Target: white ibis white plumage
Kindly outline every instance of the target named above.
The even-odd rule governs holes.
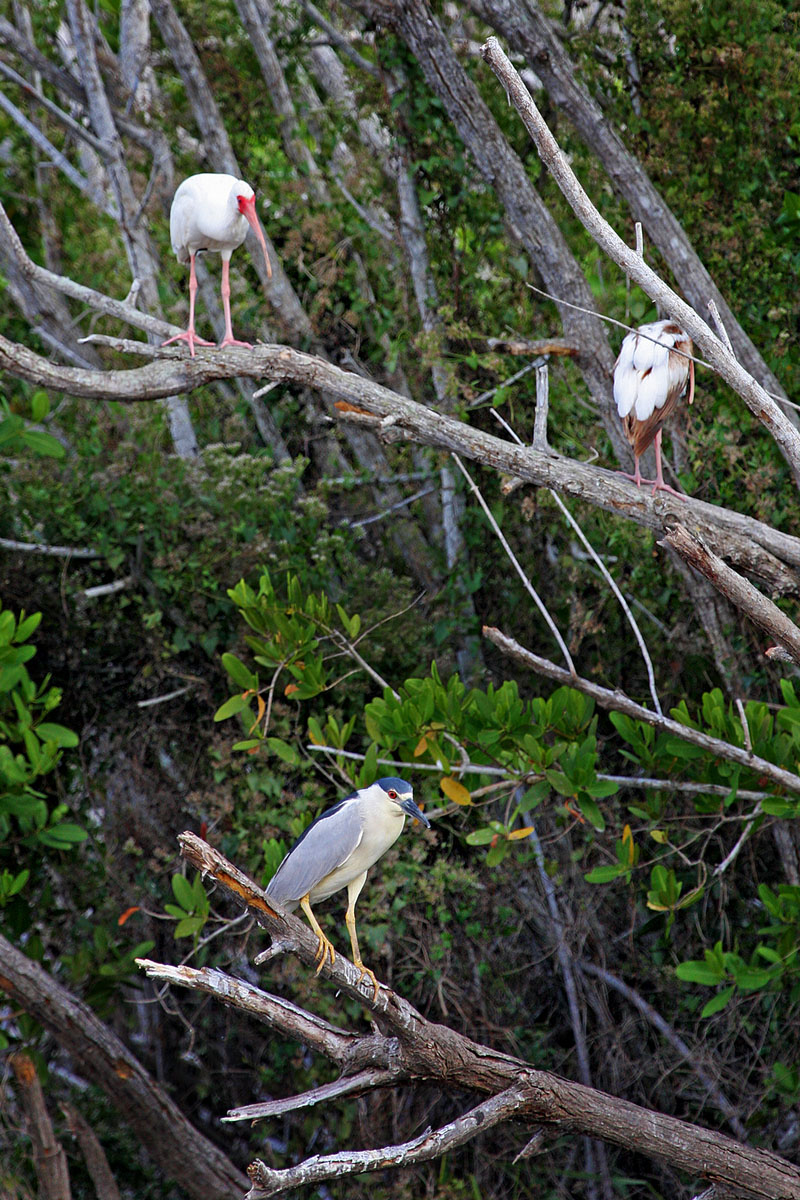
[[[624,431],[634,453],[635,471],[633,475],[623,474],[639,486],[643,483],[653,484],[653,491],[661,490],[686,498],[663,481],[661,454],[662,426],[689,386],[688,404],[692,403],[694,392],[694,363],[691,357],[693,346],[691,339],[674,320],[665,319],[643,325],[626,335],[614,368],[613,390],[618,413],[622,419]],[[639,460],[652,442],[655,447],[657,475],[655,480],[644,480],[640,474]]]
[[[165,341],[164,345],[184,339],[193,357],[195,344],[209,346],[214,344],[197,336],[195,329],[195,300],[198,285],[195,270],[195,256],[202,251],[215,251],[220,253],[222,261],[222,279],[221,290],[225,321],[225,333],[219,347],[231,345],[251,348],[251,344],[234,339],[231,325],[229,267],[231,254],[245,239],[249,223],[262,245],[268,277],[272,274],[266,243],[256,212],[254,191],[249,184],[228,174],[205,173],[192,176],[183,181],[176,190],[170,213],[170,232],[172,247],[180,264],[190,264],[190,304],[189,323],[186,331]]]

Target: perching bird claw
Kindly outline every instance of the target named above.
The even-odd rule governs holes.
[[[368,977],[373,987],[373,1003],[377,1002],[380,989],[380,984],[374,972],[359,961],[355,961],[354,965],[358,968],[360,974],[359,983],[361,982],[361,978]]]
[[[163,342],[161,346],[166,346],[179,341],[187,341],[189,348],[191,357],[195,356],[194,346],[197,345],[208,347],[214,346],[214,343],[196,335],[194,329],[189,329],[186,331],[172,337]]]
[[[331,942],[323,933],[318,936],[318,948],[314,958],[317,963],[315,971],[315,975],[319,975],[325,965],[327,959],[331,966],[334,964],[336,956],[334,948]]]

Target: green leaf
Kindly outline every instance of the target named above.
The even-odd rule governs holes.
[[[86,831],[77,824],[62,822],[38,834],[39,841],[56,849],[66,849],[85,840],[88,836]]]
[[[22,435],[23,440],[29,448],[38,454],[61,459],[65,457],[65,450],[58,440],[48,433],[27,428]]]
[[[42,617],[42,612],[33,613],[25,618],[24,610],[20,615],[20,619],[13,637],[14,643],[20,643],[26,641],[32,634],[40,624]]]
[[[605,820],[601,811],[593,798],[583,791],[580,791],[577,796],[577,804],[582,814],[589,820],[596,830],[600,832],[604,831],[606,826]]]
[[[606,883],[618,878],[627,873],[628,868],[622,864],[618,863],[601,866],[596,868],[583,876],[586,882],[594,884]]]
[[[735,990],[735,985],[731,985],[723,989],[708,1001],[701,1011],[700,1015],[701,1019],[711,1016],[725,1008],[730,1000]]]
[[[490,843],[494,838],[498,836],[498,830],[489,827],[473,831],[466,836],[466,842],[471,845],[482,845]]]
[[[203,916],[192,916],[185,918],[178,922],[174,932],[175,939],[186,937],[193,936],[201,930],[207,919]]]
[[[38,389],[33,395],[31,399],[31,403],[32,417],[35,422],[40,422],[46,418],[50,411],[50,401],[47,392]]]
[[[172,877],[171,885],[174,895],[182,909],[188,912],[192,912],[195,907],[195,898],[192,886],[183,874],[177,874]]]
[[[256,690],[258,686],[258,679],[238,657],[231,653],[223,653],[221,659],[223,667],[237,685],[246,690]]]
[[[240,712],[248,707],[248,700],[240,694],[231,697],[219,707],[215,713],[213,718],[215,722],[221,721],[230,717]]]
[[[263,744],[263,738],[259,737],[236,742],[232,747],[233,750],[240,751],[248,751]]]
[[[283,761],[292,766],[298,766],[301,760],[298,752],[296,748],[283,740],[276,737],[268,737],[266,741],[270,749]]]
[[[48,722],[43,722],[36,725],[35,731],[41,740],[54,742],[58,747],[76,747],[79,743],[78,735],[73,731],[59,724]]]
[[[697,960],[693,960],[680,963],[675,968],[677,977],[685,982],[690,982],[710,986],[718,984],[723,976],[723,972],[713,967],[709,963]]]

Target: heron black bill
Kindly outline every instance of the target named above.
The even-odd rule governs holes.
[[[414,801],[409,797],[402,800],[400,807],[403,812],[424,824],[427,828],[431,828],[430,822]]]

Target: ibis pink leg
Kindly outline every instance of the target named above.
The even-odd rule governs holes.
[[[677,491],[665,483],[663,477],[661,450],[662,430],[659,429],[655,436],[654,443],[657,473],[655,480],[646,479],[640,474],[639,456],[634,456],[635,470],[634,474],[619,472],[623,477],[632,481],[640,488],[643,484],[652,485],[652,492],[664,491],[684,500],[688,499],[686,495]]]
[[[222,257],[222,278],[221,291],[223,303],[225,322],[225,334],[223,339],[219,344],[220,348],[230,345],[252,348],[252,344],[234,338],[232,329],[230,303],[229,258]]]
[[[191,357],[195,356],[194,345],[210,346],[214,344],[201,338],[196,335],[194,322],[195,314],[195,300],[198,287],[195,269],[195,254],[190,254],[190,283],[189,287],[190,297],[190,310],[188,327],[186,331],[169,339],[162,343],[163,346],[182,340],[188,341]]]
[[[660,428],[655,436],[654,443],[657,472],[656,479],[653,483],[653,494],[658,490],[662,490],[683,500],[687,500],[686,495],[677,491],[665,483],[663,477],[662,468],[661,449],[662,431]]]

